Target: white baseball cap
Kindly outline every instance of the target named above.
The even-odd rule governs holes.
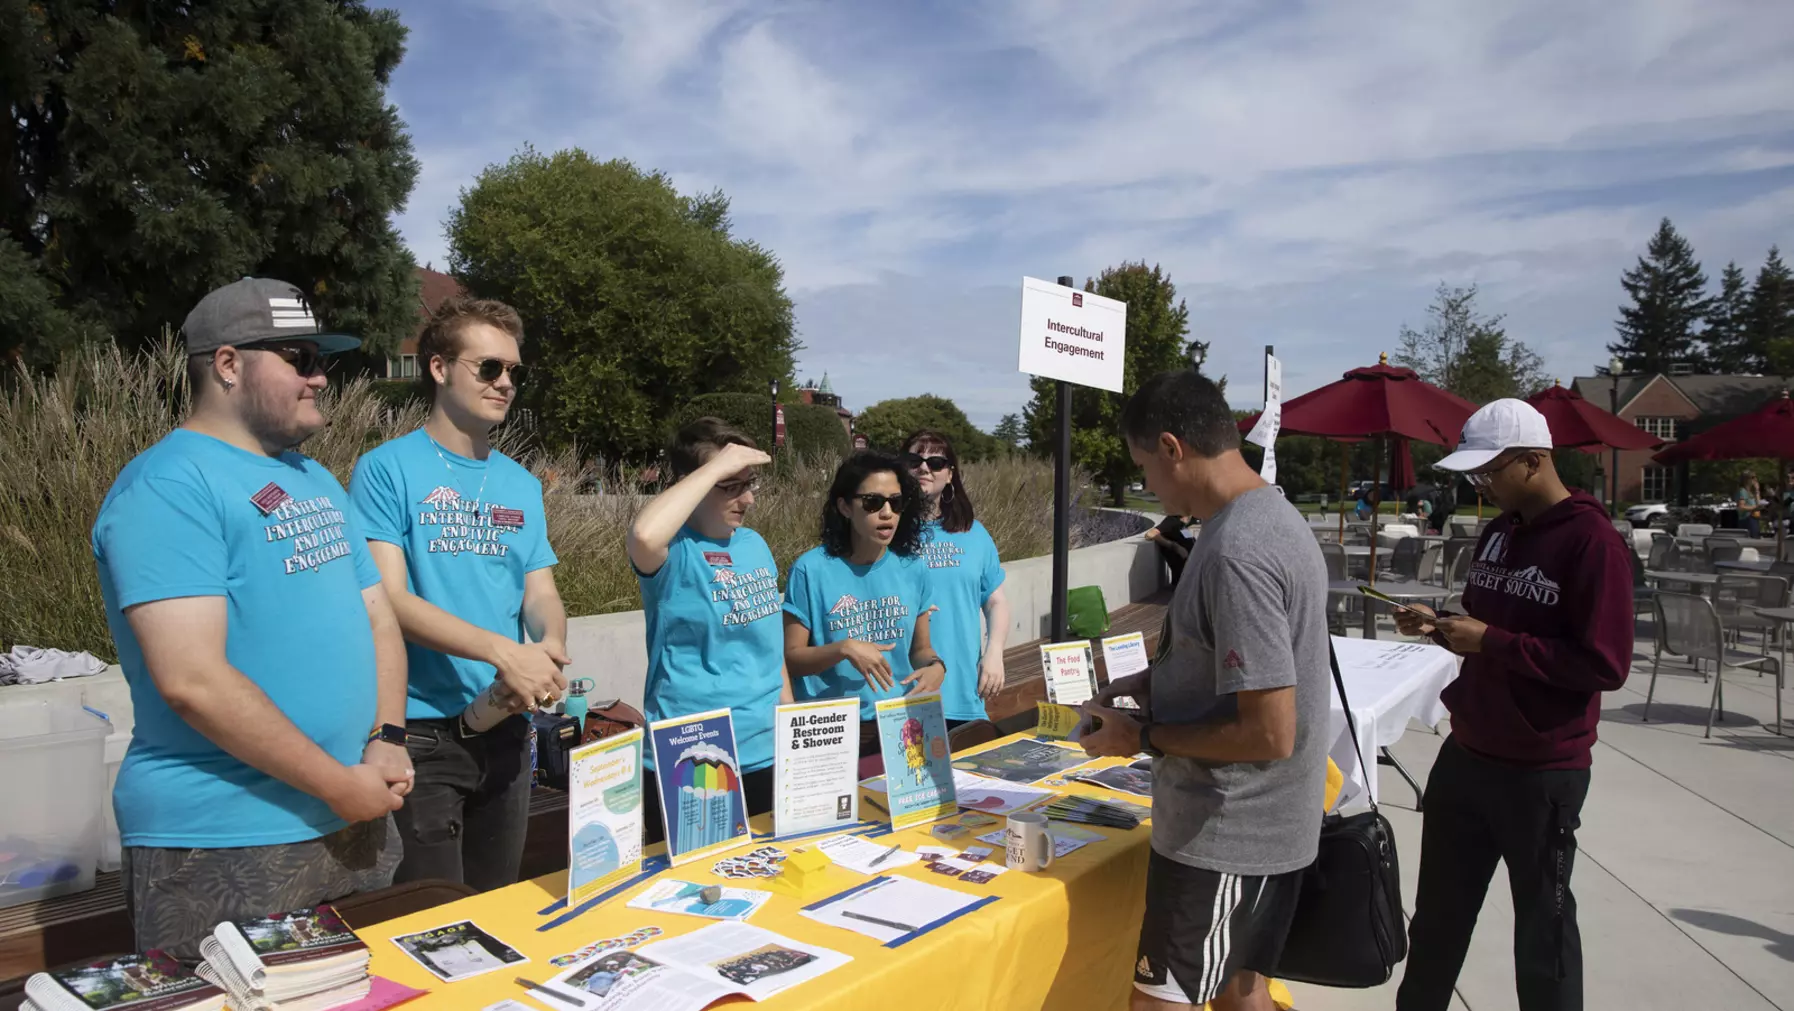
[[[1462,472],[1474,470],[1487,464],[1507,450],[1519,448],[1548,450],[1554,447],[1547,420],[1535,407],[1519,399],[1503,399],[1491,402],[1474,413],[1465,424],[1457,450],[1439,461],[1436,466],[1442,469]]]

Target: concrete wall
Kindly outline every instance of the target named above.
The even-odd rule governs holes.
[[[619,698],[639,707],[644,694],[647,665],[643,612],[635,611],[569,619],[567,647],[573,663],[567,669],[568,676],[593,680],[593,699]],[[1139,534],[1126,539],[1074,550],[1068,560],[1069,585],[1073,588],[1090,585],[1100,586],[1111,611],[1150,595],[1163,585],[1164,569],[1156,549]],[[1048,636],[1051,613],[1052,560],[1050,555],[1006,562],[1005,593],[1012,609],[1008,644],[1012,645]]]

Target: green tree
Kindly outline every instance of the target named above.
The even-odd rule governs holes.
[[[998,448],[993,437],[977,429],[952,400],[931,394],[881,401],[866,408],[855,420],[855,431],[866,436],[870,447],[898,453],[904,448],[903,441],[910,433],[920,429],[936,430],[949,437],[961,461],[977,461],[996,455]]]
[[[1018,414],[1011,413],[1003,415],[993,432],[994,438],[1012,450],[1020,447],[1026,434],[1021,418]]]
[[[547,155],[529,149],[482,172],[447,221],[451,271],[475,294],[504,300],[519,309],[530,335],[523,352],[543,377],[524,393],[551,440],[571,441],[614,458],[637,458],[657,452],[665,435],[665,421],[697,395],[715,392],[762,393],[773,378],[789,387],[796,350],[791,302],[782,287],[782,269],[768,250],[730,236],[727,199],[719,193],[684,198],[660,172],[644,172],[626,161],[599,162],[578,148]]]
[[[1744,271],[1734,262],[1728,262],[1722,273],[1720,293],[1712,299],[1706,315],[1703,337],[1707,368],[1715,374],[1734,374],[1760,371],[1763,364],[1761,348],[1754,347],[1749,338],[1749,291]]]
[[[677,411],[664,434],[668,441],[677,428],[698,418],[708,416],[720,418],[750,437],[762,448],[772,453],[774,444],[772,405],[766,394],[762,393],[711,393],[692,398]],[[833,408],[782,400],[786,421],[786,451],[797,456],[844,455],[851,450],[850,437]]]
[[[1760,371],[1786,376],[1794,373],[1794,277],[1780,256],[1779,248],[1772,246],[1752,286],[1744,313],[1745,344],[1753,351],[1753,363]]]
[[[1708,311],[1709,300],[1705,293],[1706,279],[1688,241],[1681,236],[1666,216],[1635,267],[1623,273],[1621,283],[1633,303],[1620,307],[1621,318],[1615,323],[1620,339],[1607,347],[1610,352],[1620,357],[1626,373],[1651,373],[1668,372],[1672,363],[1694,361],[1698,352],[1695,328]]]
[[[217,0],[205,3],[41,3],[0,1],[0,157],[7,161],[0,186],[0,230],[36,266],[41,282],[23,282],[15,264],[0,261],[0,318],[43,318],[68,341],[85,322],[99,324],[129,345],[150,341],[168,324],[177,325],[205,291],[245,274],[279,277],[304,289],[327,324],[362,335],[375,348],[391,348],[416,322],[414,266],[389,219],[403,206],[418,173],[409,138],[384,91],[403,54],[405,31],[395,11],[371,9],[360,0]],[[0,350],[38,358],[43,352],[10,325],[0,328]],[[53,312],[10,305],[31,284],[50,285]]]
[[[1164,371],[1200,364],[1207,345],[1188,340],[1188,305],[1177,297],[1172,278],[1156,265],[1150,268],[1140,261],[1105,269],[1098,278],[1086,281],[1085,290],[1128,303],[1123,392],[1117,393],[1074,385],[1071,415],[1073,461],[1108,487],[1113,505],[1122,506],[1127,486],[1138,474],[1118,427],[1122,408],[1142,381]],[[1030,382],[1034,396],[1023,412],[1031,450],[1051,455],[1057,430],[1055,381],[1035,377]]]
[[[1419,332],[1404,324],[1399,333],[1400,349],[1394,357],[1395,363],[1413,369],[1422,379],[1480,405],[1501,398],[1529,396],[1548,384],[1540,357],[1525,344],[1506,335],[1502,315],[1486,316],[1476,308],[1477,286],[1454,288],[1441,283],[1428,310],[1429,322]]]

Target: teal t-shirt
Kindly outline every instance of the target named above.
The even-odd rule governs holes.
[[[273,459],[179,428],[127,464],[105,497],[91,535],[108,621],[136,714],[133,738],[117,776],[113,802],[125,847],[223,848],[292,843],[321,837],[345,826],[324,803],[228,755],[173,711],[156,689],[124,610],[143,603],[182,597],[224,597],[227,619],[225,652],[228,662],[258,686],[297,728],[343,765],[357,764],[377,715],[377,673],[371,629],[362,591],[379,583],[379,574],[347,510],[349,496],[325,467],[295,452]]]
[[[903,557],[888,551],[872,565],[856,565],[816,547],[797,558],[789,574],[784,610],[810,631],[813,646],[853,639],[895,647],[886,654],[894,678],[891,690],[880,692],[846,660],[823,672],[793,680],[794,696],[800,701],[836,698],[861,698],[861,720],[875,720],[877,700],[899,697],[914,689],[900,683],[913,672],[909,654],[917,619],[932,602],[928,571],[920,555]]]
[[[730,708],[738,758],[745,773],[772,764],[774,711],[782,689],[783,643],[776,561],[762,536],[749,528],[736,529],[728,539],[711,539],[686,527],[669,543],[667,561],[652,575],[637,574],[643,598],[649,668],[645,693],[645,715],[651,720],[671,719],[722,708]]]
[[[1006,578],[995,544],[984,526],[975,520],[969,530],[959,533],[947,533],[937,521],[925,525],[928,536],[923,551],[933,602],[938,608],[930,622],[930,643],[946,664],[947,672],[942,688],[944,715],[949,720],[976,720],[988,717],[977,690],[984,640],[981,616],[984,604]]]
[[[349,488],[356,521],[368,539],[394,544],[404,549],[410,592],[476,627],[519,641],[526,641],[521,616],[526,573],[557,564],[549,544],[540,481],[525,468],[496,450],[483,461],[457,455],[439,447],[421,428],[369,451],[356,464]],[[448,718],[458,714],[495,680],[496,670],[490,663],[450,656],[409,642],[407,718]]]

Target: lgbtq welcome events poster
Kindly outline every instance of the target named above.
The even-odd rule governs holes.
[[[893,831],[947,817],[958,810],[941,697],[938,693],[881,700],[875,705]]]
[[[722,709],[651,723],[649,730],[658,782],[668,857],[674,866],[738,846],[750,838],[730,709]]]
[[[639,728],[579,747],[570,754],[569,847],[568,904],[577,905],[615,882],[638,872],[642,857],[642,764],[643,732]]]

